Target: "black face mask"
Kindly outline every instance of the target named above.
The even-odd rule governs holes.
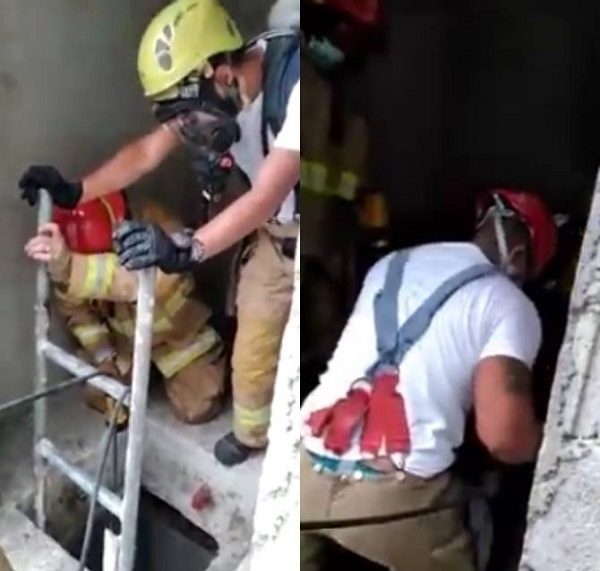
[[[189,95],[159,102],[155,105],[154,112],[157,119],[162,123],[178,119],[182,136],[197,152],[203,150],[222,153],[228,150],[235,142],[239,141],[241,134],[236,118],[242,107],[242,103],[237,83],[230,87],[226,96],[222,97],[217,91],[213,80],[200,79],[200,81],[190,82],[182,87],[183,92],[188,91]]]
[[[226,95],[222,96],[217,92],[214,80],[210,79],[202,79],[198,80],[187,80],[180,88],[182,94],[174,98],[157,102],[154,106],[154,115],[159,122],[164,123],[171,121],[179,116],[190,112],[201,111],[207,114],[234,120],[242,109],[243,103],[239,94],[237,83],[226,88]]]
[[[190,145],[195,152],[215,152],[220,154],[229,150],[233,144],[239,141],[241,136],[240,127],[236,121],[223,116],[217,116],[201,111],[197,110],[192,112],[188,112],[180,115],[178,120],[179,126],[179,130],[186,143]]]
[[[176,120],[181,135],[190,148],[192,155],[192,166],[201,189],[204,202],[208,205],[219,200],[224,189],[226,180],[233,169],[233,160],[228,152],[232,145],[241,139],[241,131],[236,119],[243,105],[236,82],[226,89],[227,93],[224,97],[217,92],[214,80],[201,79],[197,80],[192,79],[181,87],[182,96],[169,100],[159,102],[155,105],[154,112],[157,119],[162,123]],[[208,218],[206,212],[203,218]]]

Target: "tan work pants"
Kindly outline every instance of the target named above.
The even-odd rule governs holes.
[[[181,421],[190,424],[198,424],[207,422],[213,419],[221,412],[223,404],[222,399],[223,395],[226,370],[226,358],[222,355],[207,354],[197,359],[177,373],[170,379],[165,379],[165,388],[175,416]]]
[[[290,313],[293,290],[294,260],[283,255],[280,245],[274,235],[294,237],[298,235],[298,224],[294,223],[274,228],[259,230],[246,258],[240,269],[236,300],[238,325],[232,357],[232,375],[234,410],[234,432],[238,440],[251,447],[261,448],[266,447],[272,397],[283,333]]]
[[[388,569],[399,571],[474,571],[473,554],[469,535],[463,524],[461,510],[457,508],[438,512],[420,517],[375,525],[322,531],[321,533],[353,552]],[[388,515],[424,508],[448,502],[457,495],[456,485],[449,474],[445,473],[427,480],[403,473],[396,474],[376,480],[346,480],[315,472],[310,458],[304,449],[301,453],[301,521],[339,520]],[[307,565],[302,571],[307,571],[312,568]],[[311,554],[313,562],[316,555]]]
[[[14,571],[2,549],[0,547],[0,571]]]
[[[174,415],[182,422],[190,424],[198,424],[208,422],[217,416],[222,409],[222,398],[224,391],[226,368],[226,359],[218,348],[217,352],[211,352],[193,361],[169,379],[164,379],[165,388]],[[88,405],[102,412],[106,412],[106,397],[104,393],[88,385],[85,390],[85,398]],[[100,367],[104,373],[120,380],[125,384],[130,384],[130,378],[131,370],[122,375],[112,361]]]

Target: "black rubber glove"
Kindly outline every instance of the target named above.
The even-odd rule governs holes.
[[[191,233],[178,235],[176,239],[166,234],[159,226],[133,221],[127,221],[121,225],[114,234],[115,248],[120,264],[130,271],[156,266],[166,273],[180,273],[189,270],[192,265],[201,261],[204,256],[204,249],[201,243],[194,239]]]
[[[70,182],[64,179],[58,170],[51,166],[41,166],[35,165],[29,167],[21,177],[19,184],[21,191],[21,198],[26,201],[32,206],[36,205],[39,201],[40,189],[44,189],[48,191],[52,198],[53,203],[58,206],[67,209],[73,209],[79,202],[83,193],[82,182]]]

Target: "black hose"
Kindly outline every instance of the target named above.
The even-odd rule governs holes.
[[[88,381],[92,378],[103,374],[97,371],[83,376],[73,378],[55,385],[43,391],[12,400],[0,405],[0,415],[11,409],[25,404],[29,404],[38,400],[63,391]]]
[[[112,451],[113,449],[111,488],[113,492],[117,492],[119,485],[119,457],[118,436],[118,432],[113,432],[113,442]],[[114,517],[110,517],[108,525],[109,528],[115,535],[119,535],[119,531],[118,527],[121,523]]]
[[[102,481],[107,462],[114,438],[116,434],[117,419],[119,414],[130,391],[128,388],[122,394],[116,404],[112,414],[106,434],[106,438],[102,452],[102,457],[97,471],[94,489],[93,493],[90,499],[90,505],[86,525],[85,534],[78,567],[78,571],[85,571],[86,563],[90,548],[98,497],[102,485]]]
[[[306,532],[330,529],[339,529],[357,527],[361,527],[384,524],[423,516],[460,507],[469,502],[473,498],[463,499],[434,506],[412,510],[408,510],[400,513],[341,520],[317,521],[300,522],[300,531]]]

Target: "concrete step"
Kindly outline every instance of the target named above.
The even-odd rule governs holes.
[[[210,571],[233,571],[248,553],[252,532],[252,524],[264,454],[258,454],[239,466],[227,469],[214,459],[213,451],[216,441],[232,429],[232,413],[230,409],[213,422],[199,426],[184,425],[175,419],[164,399],[152,398],[148,411],[146,448],[144,461],[143,484],[146,489],[167,503],[194,524],[212,536],[219,543],[219,554],[210,567]],[[200,510],[193,508],[193,496],[202,488],[208,490],[212,498],[212,503]]]
[[[59,545],[48,536],[40,531],[26,516],[15,508],[6,508],[0,512],[0,546],[4,551],[15,571],[77,571],[77,562]]]
[[[200,426],[185,425],[175,419],[163,393],[152,391],[147,418],[147,433],[143,477],[144,487],[180,513],[189,521],[213,537],[219,545],[219,555],[211,564],[210,571],[233,571],[248,552],[252,531],[253,516],[263,458],[261,453],[239,467],[225,468],[214,459],[213,451],[216,441],[231,430],[232,414],[230,409],[213,422]],[[52,400],[50,408],[51,438],[70,460],[93,474],[98,461],[98,446],[105,429],[101,416],[87,409],[75,392]],[[15,571],[70,571],[71,567],[60,563],[71,560],[58,544],[35,528],[31,522],[15,508],[1,514],[0,523],[0,545],[7,545],[15,555]],[[0,453],[9,461],[0,465],[0,505],[8,506],[32,497],[33,484],[30,448],[31,436],[28,419],[24,418],[10,432],[12,436],[9,442],[0,442]],[[73,517],[73,500],[64,501],[65,494],[72,494],[72,489],[62,490],[65,483],[55,473],[49,498],[54,498],[53,521],[61,523],[61,529],[66,528]],[[214,503],[199,511],[192,506],[193,495],[204,486],[210,491]],[[120,463],[122,467],[126,444],[126,432],[119,436]],[[33,558],[27,557],[19,546],[27,545],[27,537],[31,537]],[[47,550],[47,554],[36,563],[38,545]]]

